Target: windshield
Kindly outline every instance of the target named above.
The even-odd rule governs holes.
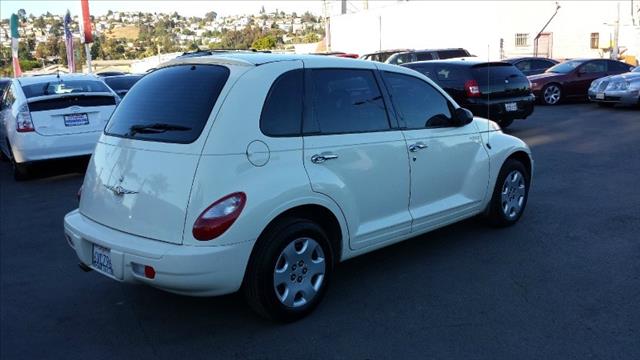
[[[639,66],[635,68],[631,71],[634,72],[640,73],[640,66]]]
[[[109,88],[102,82],[97,80],[66,80],[60,79],[47,82],[21,86],[27,99],[28,98],[51,95],[56,95],[76,93],[99,93],[110,92]]]
[[[570,61],[567,61],[554,66],[546,70],[546,72],[557,73],[568,73],[572,71],[584,62],[584,60],[574,60]]]

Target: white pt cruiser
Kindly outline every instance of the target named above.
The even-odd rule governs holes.
[[[172,60],[141,79],[117,107],[95,149],[81,189],[79,207],[64,218],[65,237],[86,270],[92,269],[117,281],[141,283],[175,293],[196,296],[213,296],[243,290],[251,307],[274,320],[289,321],[303,317],[317,306],[328,287],[336,263],[482,213],[496,226],[515,224],[525,210],[533,165],[529,148],[519,139],[502,133],[495,123],[471,116],[428,78],[412,70],[387,64],[329,57],[264,54],[233,54]]]

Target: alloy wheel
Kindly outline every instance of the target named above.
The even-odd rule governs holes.
[[[560,88],[556,85],[549,85],[549,86],[545,88],[543,96],[544,98],[545,103],[552,105],[557,104],[559,101],[561,96],[561,92]]]
[[[523,174],[517,170],[513,170],[506,177],[502,187],[501,198],[501,207],[504,214],[508,219],[513,219],[517,217],[523,209],[526,193],[526,183]]]
[[[273,280],[273,284],[276,295],[278,299],[284,306],[292,308],[298,308],[308,303],[317,295],[323,284],[326,267],[325,255],[319,243],[313,239],[305,237],[296,239],[289,243],[282,251],[279,256],[274,269]]]

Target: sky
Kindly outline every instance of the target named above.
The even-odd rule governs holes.
[[[103,0],[89,0],[90,14],[95,15],[101,15],[106,14],[108,10],[117,11],[134,11],[166,13],[172,13],[176,11],[183,16],[196,16],[203,17],[206,12],[214,11],[220,16],[258,13],[263,5],[267,12],[278,10],[279,11],[303,13],[308,11],[317,15],[322,14],[323,6],[322,0],[284,1],[265,0],[261,1],[230,0],[218,1],[209,0],[191,1],[184,0],[180,1],[157,0],[153,1],[149,0],[143,1]],[[80,0],[0,0],[0,19],[9,18],[12,13],[16,13],[20,9],[24,9],[27,14],[41,15],[47,12],[63,15],[68,8],[72,14],[80,14]]]

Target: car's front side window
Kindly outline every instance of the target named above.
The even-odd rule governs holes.
[[[340,69],[315,69],[310,71],[309,78],[311,85],[311,115],[310,124],[305,126],[308,132],[326,134],[337,134],[382,131],[390,129],[390,125],[382,95],[372,70]]]
[[[392,96],[392,100],[400,119],[401,125],[407,129],[420,129],[438,127],[446,127],[453,126],[452,119],[452,106],[448,100],[437,90],[433,86],[422,80],[412,76],[390,72],[384,72],[384,78],[387,85]]]
[[[588,62],[581,67],[581,72],[586,73],[596,73],[603,72],[607,71],[606,66],[607,65],[605,61],[597,60],[596,61],[592,61]]]

